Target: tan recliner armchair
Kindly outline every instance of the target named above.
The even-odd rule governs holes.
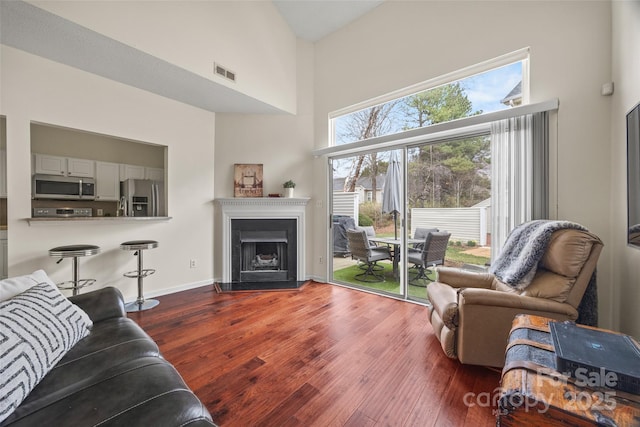
[[[438,280],[430,284],[428,290],[430,303],[429,315],[432,326],[447,356],[459,359],[461,363],[498,367],[504,366],[504,356],[512,321],[517,314],[532,314],[560,320],[574,320],[578,318],[578,307],[596,266],[603,244],[598,237],[588,232],[572,229],[563,229],[553,233],[550,242],[531,283],[525,290],[519,291],[500,281],[491,273],[481,273],[446,267],[438,267]]]

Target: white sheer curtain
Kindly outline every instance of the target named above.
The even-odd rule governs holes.
[[[517,225],[533,219],[533,182],[534,168],[533,151],[533,115],[527,115],[493,122],[491,126],[492,178],[492,227],[491,234],[492,260],[498,255],[510,231]]]

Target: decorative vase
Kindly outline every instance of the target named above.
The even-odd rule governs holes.
[[[288,198],[293,198],[294,196],[294,188],[284,188],[285,192],[285,197]]]

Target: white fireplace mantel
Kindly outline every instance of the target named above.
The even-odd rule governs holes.
[[[221,207],[222,233],[222,259],[223,263],[222,276],[222,283],[231,283],[232,270],[231,249],[231,219],[296,219],[297,251],[297,272],[296,276],[298,281],[306,280],[305,261],[305,211],[310,198],[306,198],[220,198],[213,200]]]

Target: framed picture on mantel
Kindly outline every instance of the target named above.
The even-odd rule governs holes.
[[[234,171],[234,197],[263,197],[263,164],[235,164]]]

